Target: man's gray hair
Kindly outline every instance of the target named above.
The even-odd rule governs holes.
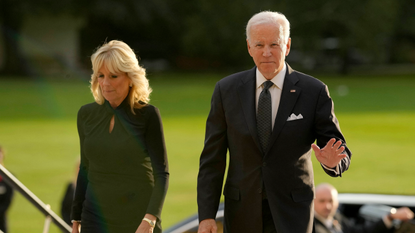
[[[264,24],[274,24],[280,27],[280,37],[284,45],[287,44],[288,40],[290,36],[290,24],[287,18],[282,13],[269,11],[263,11],[258,13],[251,17],[251,18],[248,22],[246,28],[246,36],[248,41],[250,41],[250,31],[253,25],[254,26]]]

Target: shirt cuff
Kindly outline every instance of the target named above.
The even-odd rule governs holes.
[[[393,224],[393,222],[386,216],[385,216],[382,218],[385,225],[388,229],[391,228],[392,228]]]
[[[330,168],[325,165],[321,163],[321,165],[322,165],[324,169],[334,172],[335,175],[338,175],[340,173],[340,169],[339,166],[340,168],[340,163],[335,166],[337,167],[331,168]]]

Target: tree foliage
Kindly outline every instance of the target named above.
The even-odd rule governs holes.
[[[150,1],[140,0],[92,0],[88,1],[74,0],[63,0],[59,1],[47,0],[32,1],[28,0],[0,0],[0,22],[3,26],[2,35],[5,40],[7,57],[6,70],[10,73],[21,71],[24,63],[17,43],[22,20],[26,14],[57,14],[68,13],[84,17],[87,22],[81,32],[82,60],[88,65],[90,55],[96,47],[107,40],[118,39],[125,41],[144,59],[166,59],[179,68],[232,68],[237,69],[253,66],[252,60],[247,53],[245,31],[246,23],[252,15],[263,10],[279,11],[286,15],[291,24],[292,50],[291,61],[300,63],[310,57],[321,66],[337,60],[340,69],[344,72],[348,70],[356,54],[373,63],[414,61],[415,57],[409,55],[408,51],[414,51],[415,45],[415,2],[411,0],[333,0],[329,1],[321,0],[308,1],[304,0],[267,0],[259,1],[241,0],[237,2],[226,0],[199,0],[195,1],[181,0],[154,0]],[[330,49],[325,44],[328,40],[337,42]]]
[[[322,43],[327,38],[337,38],[338,44],[335,53],[340,60],[342,72],[346,72],[349,68],[353,54],[359,51],[360,55],[365,57],[373,62],[385,62],[386,58],[388,39],[391,37],[399,11],[399,1],[391,0],[370,0],[356,1],[352,0],[346,1],[330,1],[318,0],[310,2],[299,0],[295,0],[291,3],[299,7],[290,8],[287,13],[288,17],[292,19],[292,25],[293,37],[297,38],[300,50],[311,54],[316,57],[325,49]]]
[[[36,1],[26,0],[0,0],[0,35],[4,42],[3,49],[4,47],[5,61],[4,68],[0,72],[1,74],[8,75],[31,75],[31,71],[27,65],[28,61],[21,51],[19,42],[21,37],[21,28],[27,15],[42,15],[46,14],[50,15],[66,13],[75,14],[86,14],[86,10],[79,10],[78,7],[82,2],[79,0],[62,0],[58,1],[48,0],[40,0]]]

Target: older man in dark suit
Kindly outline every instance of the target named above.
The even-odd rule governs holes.
[[[322,183],[317,186],[315,190],[316,196],[314,204],[315,210],[314,229],[314,233],[392,233],[396,230],[393,225],[393,220],[407,221],[414,218],[414,213],[407,207],[402,207],[397,209],[393,208],[390,213],[379,220],[368,224],[354,224],[343,215],[337,211],[339,206],[338,197],[338,193],[335,187],[327,183]]]
[[[333,109],[333,104],[326,85],[313,77],[295,71],[285,62],[285,58],[289,53],[291,45],[289,34],[289,22],[282,13],[265,11],[256,14],[249,20],[246,30],[248,50],[256,66],[252,69],[228,76],[217,83],[212,96],[211,109],[207,120],[205,145],[200,158],[200,168],[198,178],[199,233],[206,233],[216,232],[215,218],[221,194],[227,161],[227,153],[229,149],[229,165],[224,189],[225,203],[225,233],[256,233],[267,232],[290,233],[312,233],[313,218],[314,179],[311,158],[312,147],[317,159],[321,164],[325,172],[332,176],[339,176],[349,168],[351,153],[346,145]]]

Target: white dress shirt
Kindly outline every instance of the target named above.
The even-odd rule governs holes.
[[[269,89],[271,95],[272,107],[272,129],[273,129],[280,101],[281,94],[286,72],[287,67],[285,63],[281,71],[275,76],[270,80],[274,83]],[[268,80],[262,75],[258,69],[256,69],[256,111],[258,111],[258,102],[260,94],[262,91],[264,86],[263,83]]]

